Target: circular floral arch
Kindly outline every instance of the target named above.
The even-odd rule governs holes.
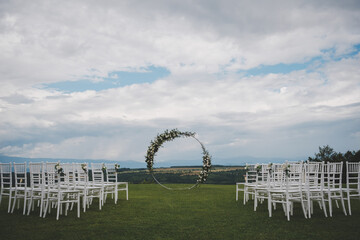
[[[153,140],[148,148],[145,162],[147,163],[147,167],[155,181],[163,187],[167,189],[174,190],[168,187],[167,187],[162,184],[155,178],[153,170],[154,161],[154,157],[158,151],[162,144],[168,141],[172,141],[177,138],[182,137],[191,137],[195,139],[201,146],[203,153],[203,164],[202,169],[199,174],[196,183],[191,187],[185,189],[191,189],[200,184],[206,182],[208,176],[210,172],[211,166],[211,157],[208,152],[205,148],[203,144],[195,137],[195,133],[191,132],[181,132],[175,128],[171,130],[165,130],[163,134],[158,134],[156,138]]]

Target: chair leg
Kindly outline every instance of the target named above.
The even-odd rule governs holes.
[[[9,196],[8,209],[8,213],[10,213],[12,198],[12,191],[10,191]]]
[[[286,212],[287,220],[290,221],[290,208],[291,208],[290,204],[288,200],[286,200]]]
[[[325,202],[324,197],[322,194],[321,197],[322,206],[324,213],[325,217],[328,217],[327,213],[326,206]]]
[[[238,185],[236,185],[236,201],[238,201]]]
[[[309,218],[311,218],[311,201],[312,203],[311,199],[311,195],[308,191],[306,194],[307,202],[307,209]]]
[[[67,214],[69,207],[69,203],[66,203],[65,206],[65,216],[67,216]],[[72,204],[73,204],[73,203],[72,202]]]
[[[14,210],[16,203],[17,197],[15,193],[14,200],[11,212],[12,214],[14,211]]]
[[[305,207],[303,200],[301,200],[301,204],[304,216],[307,220],[307,217],[308,219]]]
[[[79,219],[80,217],[80,194],[78,194],[77,208],[77,215]]]
[[[341,203],[342,205],[343,211],[345,215],[346,217],[347,215],[347,214],[346,210],[343,196],[342,192],[340,192]]]
[[[27,197],[27,192],[24,193],[24,198],[23,211],[23,215],[25,215],[26,211]]]
[[[58,201],[57,208],[57,215],[56,220],[60,219],[59,218],[60,210],[61,206],[60,201]]]
[[[243,204],[245,205],[247,201],[248,197],[246,190],[244,188],[244,195]]]
[[[128,200],[128,184],[126,182],[126,200]]]
[[[43,214],[43,218],[45,218],[47,213],[47,210],[49,206],[49,200],[47,200],[46,203],[45,208]]]
[[[352,215],[351,208],[350,196],[348,192],[347,200],[348,202],[348,207],[349,215]]]
[[[329,193],[328,199],[329,209],[329,214],[331,218],[332,216],[332,202],[330,194]]]
[[[272,207],[271,196],[272,195],[268,194],[268,207],[269,217],[272,217]]]
[[[254,205],[254,211],[256,211],[257,207],[257,192],[255,191]]]
[[[42,216],[44,211],[45,203],[46,205],[45,198],[45,193],[41,193],[40,208],[40,214],[39,214],[41,218]]]
[[[33,196],[32,194],[29,200],[28,209],[27,215],[29,215],[32,207],[33,207],[34,203],[33,205]]]
[[[87,201],[86,192],[84,192],[83,201],[83,212],[87,211],[86,210]]]

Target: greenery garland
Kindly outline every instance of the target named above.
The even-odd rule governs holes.
[[[163,134],[158,134],[156,138],[152,141],[148,149],[145,162],[147,163],[147,167],[149,171],[153,174],[154,157],[159,149],[162,145],[163,143],[168,141],[172,141],[176,138],[183,137],[191,137],[198,141],[200,144],[202,148],[203,152],[203,164],[202,169],[199,174],[198,177],[196,184],[194,186],[200,183],[205,183],[210,172],[211,166],[211,157],[209,153],[205,148],[203,144],[195,137],[195,133],[191,132],[180,132],[180,131],[176,129],[171,129],[173,130],[165,130]]]

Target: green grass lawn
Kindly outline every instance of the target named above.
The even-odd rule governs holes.
[[[66,216],[60,216],[59,221],[55,219],[56,214],[54,210],[45,219],[38,217],[38,209],[29,216],[23,216],[21,208],[12,214],[7,213],[7,199],[3,199],[0,209],[0,240],[13,239],[141,239],[277,239],[360,239],[360,200],[352,200],[353,216],[345,216],[340,209],[335,208],[332,218],[325,218],[322,211],[316,207],[314,214],[311,219],[304,219],[300,205],[296,205],[289,223],[279,205],[272,218],[268,217],[267,207],[266,203],[260,206],[256,212],[253,211],[253,201],[244,206],[241,198],[235,202],[235,185],[202,185],[198,188],[185,191],[169,191],[156,184],[130,184],[129,189],[129,200],[125,201],[125,193],[121,194],[117,206],[110,197],[100,212],[95,202],[78,220],[74,210]]]

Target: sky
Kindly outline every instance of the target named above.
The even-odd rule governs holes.
[[[144,162],[147,148],[156,135],[167,129],[195,132],[212,156],[213,164],[224,164],[248,161],[267,161],[271,159],[306,159],[318,152],[319,146],[329,145],[337,152],[360,150],[360,1],[316,0],[279,0],[267,1],[209,0],[189,1],[185,0],[113,1],[107,0],[99,1],[35,0],[31,1],[1,0],[0,7],[0,155],[33,158],[97,159]],[[182,161],[196,159],[201,165],[201,146],[193,139],[184,138],[164,144],[154,161],[158,162],[175,161],[181,165]]]

